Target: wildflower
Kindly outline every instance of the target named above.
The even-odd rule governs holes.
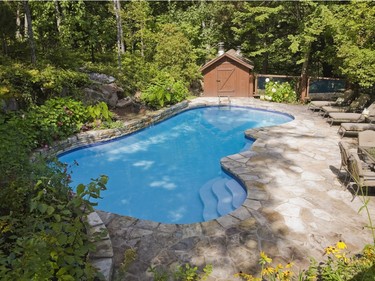
[[[346,254],[335,254],[335,257],[340,260],[344,261],[346,264],[348,261],[348,260],[346,256],[344,255]]]
[[[262,271],[262,276],[264,275],[268,276],[266,275],[271,275],[275,273],[275,269],[273,267],[267,266],[269,267],[265,267]]]
[[[260,253],[260,258],[259,263],[262,265],[267,264],[268,262],[268,264],[272,262],[272,259],[267,256],[262,250]]]
[[[276,88],[272,88],[271,92],[272,91],[274,94],[276,92]]]
[[[292,268],[294,264],[293,262],[288,262],[285,266],[285,268]]]
[[[265,81],[267,83],[271,80],[268,78],[266,78]]]
[[[276,271],[278,271],[282,269],[283,269],[283,265],[279,263],[275,268]]]
[[[238,273],[234,274],[234,277],[238,277],[242,278],[247,281],[261,281],[261,278],[259,278],[255,277],[250,274],[248,274],[240,272],[241,273]]]
[[[375,257],[375,251],[374,251],[375,249],[371,246],[366,246],[363,252],[364,256],[369,259],[374,259]]]
[[[331,246],[329,246],[325,248],[325,254],[329,255],[332,254],[337,253],[338,251],[335,247]]]
[[[347,247],[347,246],[343,241],[339,240],[340,241],[336,243],[336,247],[339,249],[346,249]]]
[[[281,280],[286,281],[291,280],[292,275],[293,277],[293,272],[292,272],[288,270],[286,271],[285,271],[278,275],[279,280]]]

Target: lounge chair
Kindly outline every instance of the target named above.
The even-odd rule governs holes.
[[[358,145],[362,147],[375,147],[375,131],[371,130],[364,130],[366,131],[359,132],[358,135]]]
[[[375,117],[375,102],[374,102],[367,108],[366,108],[360,113],[337,112],[329,113],[329,118],[328,116],[327,122],[329,122],[331,126],[335,123],[340,123],[338,124],[345,123],[362,123]]]
[[[374,187],[375,187],[375,172],[365,168],[364,162],[360,160],[358,154],[354,153],[349,154],[348,163],[348,170],[350,175],[353,180],[353,184],[357,185],[357,189],[353,197],[354,200],[355,195],[357,195],[359,191],[364,192],[363,188]]]
[[[375,124],[369,123],[341,123],[341,124],[338,130],[338,134],[342,137],[345,135],[356,136],[359,134],[357,133],[367,130],[374,130],[375,132]]]
[[[347,172],[344,181],[345,183],[348,179],[349,174],[350,174],[348,165],[349,157],[350,154],[356,153],[356,149],[350,149],[347,143],[340,141],[338,144],[340,151],[341,159],[341,163],[339,171],[340,171],[343,169]]]
[[[324,106],[345,106],[350,104],[355,97],[355,94],[353,90],[349,89],[345,91],[344,90],[343,96],[336,99],[338,100],[334,101],[311,101],[308,106],[308,109],[315,111],[318,110],[322,110],[320,109]]]
[[[323,117],[327,117],[330,113],[337,112],[348,112],[355,113],[360,112],[364,109],[371,99],[370,95],[365,94],[361,94],[358,98],[351,102],[349,106],[323,106],[321,109],[321,115],[323,115]]]

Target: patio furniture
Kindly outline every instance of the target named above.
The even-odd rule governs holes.
[[[341,160],[341,164],[339,170],[340,172],[343,168],[346,172],[346,175],[344,181],[345,183],[350,175],[350,174],[348,166],[349,155],[357,152],[356,151],[355,149],[350,149],[347,143],[345,142],[340,141],[338,144],[340,152]]]
[[[358,133],[358,146],[361,147],[375,147],[375,131],[370,130],[366,130]]]
[[[360,112],[364,109],[371,99],[369,95],[365,94],[361,94],[358,98],[351,102],[349,106],[323,106],[321,109],[321,114],[323,117],[327,117],[330,113],[337,112],[348,112],[353,113]]]
[[[363,192],[363,188],[374,187],[375,187],[375,172],[372,171],[364,168],[363,163],[364,162],[359,159],[359,157],[357,153],[352,153],[349,155],[348,162],[348,170],[351,177],[353,181],[349,183],[354,190],[353,185],[354,183],[357,187],[357,189],[354,194],[353,199],[357,195],[359,191]]]
[[[361,132],[367,130],[374,130],[375,132],[375,124],[369,123],[341,123],[341,124],[338,130],[338,134],[342,137],[345,135],[357,136],[359,132]]]
[[[361,146],[359,146],[358,149],[358,151],[364,155],[364,158],[368,160],[369,161],[367,161],[370,166],[370,169],[373,170],[375,166],[375,147]],[[366,163],[366,160],[365,161]]]
[[[324,106],[342,106],[349,105],[352,100],[354,99],[355,95],[354,91],[350,89],[349,89],[345,91],[344,90],[343,96],[336,99],[338,100],[334,101],[311,101],[308,106],[308,109],[313,110],[311,111],[322,110],[320,109]]]
[[[362,123],[366,121],[367,120],[372,120],[375,116],[375,102],[373,102],[366,110],[366,108],[360,113],[337,112],[329,113],[329,118],[326,120],[332,125],[335,123],[340,123],[338,124],[345,123]]]

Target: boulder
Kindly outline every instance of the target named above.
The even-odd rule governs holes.
[[[119,100],[119,96],[123,96],[124,91],[121,87],[117,86],[114,82],[109,84],[102,84],[90,85],[90,86],[83,89],[84,94],[86,103],[90,104],[94,104],[98,102],[102,101],[108,104],[109,107],[116,107],[118,100]]]
[[[16,99],[14,98],[10,98],[8,99],[0,99],[0,110],[4,112],[15,111],[20,110],[19,105]]]
[[[89,73],[89,79],[103,84],[110,84],[114,82],[115,82],[116,79],[112,76],[106,75],[107,74],[93,73]]]

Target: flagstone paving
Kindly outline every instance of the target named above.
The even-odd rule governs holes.
[[[117,275],[126,249],[135,249],[137,258],[131,263],[123,280],[132,281],[143,281],[152,280],[148,267],[172,268],[185,263],[202,267],[208,264],[213,265],[213,271],[208,280],[223,281],[240,280],[233,275],[240,271],[254,274],[259,273],[259,251],[264,251],[277,262],[285,263],[291,261],[295,263],[297,271],[307,265],[310,257],[320,260],[324,259],[324,248],[341,240],[345,241],[352,253],[360,251],[366,243],[372,242],[365,214],[357,212],[362,205],[361,200],[357,197],[352,201],[352,194],[345,188],[340,180],[345,175],[339,172],[340,158],[338,143],[337,127],[330,127],[322,117],[313,113],[304,105],[288,105],[273,103],[247,98],[231,99],[231,105],[242,105],[284,112],[293,115],[295,120],[279,126],[247,130],[245,135],[257,139],[250,150],[223,158],[221,162],[224,169],[235,175],[246,187],[248,191],[247,198],[242,206],[226,216],[207,222],[182,225],[162,224],[99,211],[99,215],[108,229],[114,252],[115,275]],[[217,98],[198,98],[190,102],[190,106],[218,103]],[[372,200],[370,204],[371,211],[375,210]],[[351,142],[355,139],[343,139]]]

